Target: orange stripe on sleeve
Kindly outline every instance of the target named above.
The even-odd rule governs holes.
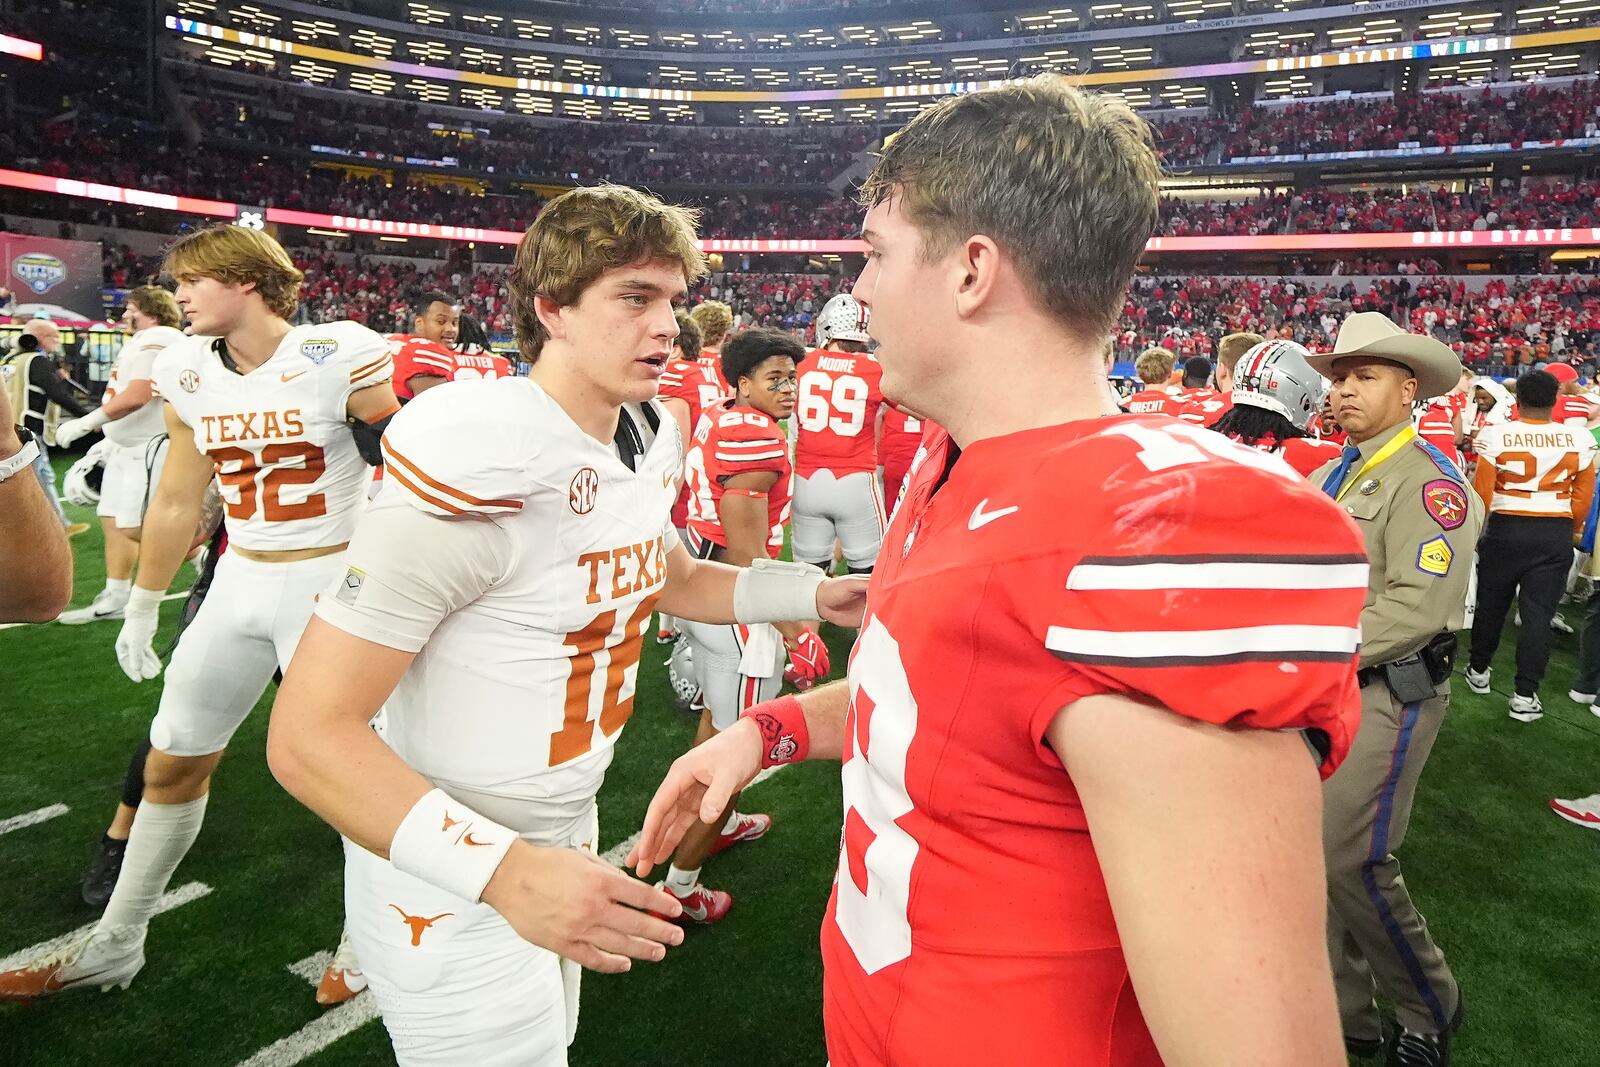
[[[414,463],[395,450],[386,440],[383,447],[387,456],[416,479],[440,492],[471,506],[519,510],[524,506],[521,501],[510,499],[482,499],[450,486],[429,476]]]
[[[466,509],[454,505],[430,493],[423,489],[405,475],[403,471],[395,467],[391,467],[388,472],[388,476],[392,478],[422,500],[451,514],[467,514]]]
[[[377,359],[352,371],[350,377],[351,381],[356,381],[371,372],[381,367],[385,362],[392,362],[391,357],[386,353]]]

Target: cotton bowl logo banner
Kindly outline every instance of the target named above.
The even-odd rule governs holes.
[[[48,295],[49,315],[64,323],[89,323],[101,320],[106,316],[100,289],[101,269],[101,247],[99,242],[64,240],[0,232],[0,261],[4,262],[7,276],[0,284],[17,292],[19,310],[40,314],[39,299]]]
[[[12,264],[12,274],[24,283],[26,287],[36,294],[42,295],[67,279],[67,266],[56,256],[40,252],[29,252],[17,257]]]

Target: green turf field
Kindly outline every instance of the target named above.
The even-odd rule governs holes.
[[[326,1014],[313,1003],[311,985],[287,968],[336,944],[341,922],[341,858],[334,833],[275,786],[262,757],[269,697],[241,730],[218,776],[203,835],[173,880],[173,890],[199,882],[211,891],[153,920],[148,965],[128,992],[68,994],[26,1009],[0,1004],[0,1064],[36,1067],[159,1064],[168,1067],[310,1063],[319,1066],[392,1063],[385,1034],[363,1001]],[[1564,699],[1573,664],[1573,638],[1562,637],[1543,693],[1547,717],[1528,726],[1506,718],[1504,696],[1475,697],[1458,681],[1452,713],[1430,761],[1403,856],[1408,879],[1464,987],[1468,1011],[1455,1062],[1468,1067],[1589,1067],[1600,1062],[1589,992],[1599,986],[1600,838],[1559,820],[1546,809],[1547,798],[1600,792],[1600,720]],[[736,895],[732,914],[717,927],[694,929],[667,961],[623,976],[586,976],[581,1029],[570,1059],[574,1065],[819,1065],[823,1062],[817,929],[835,864],[840,814],[836,767],[806,764],[752,789],[745,808],[773,813],[777,825],[767,840],[712,860],[707,879]],[[123,768],[155,709],[160,683],[130,684],[114,663],[115,622],[73,628],[51,625],[0,630],[0,820],[60,803],[69,813],[0,836],[0,957],[72,931],[96,917],[78,898],[77,881],[114,807]],[[693,723],[672,708],[660,651],[648,641],[635,713],[600,799],[603,847],[632,835],[661,773],[692,737]],[[76,540],[78,605],[88,602],[103,578],[97,528]],[[836,670],[842,669],[848,635],[830,634]],[[1497,661],[1496,688],[1509,683],[1509,643]],[[164,609],[164,640],[179,605]]]

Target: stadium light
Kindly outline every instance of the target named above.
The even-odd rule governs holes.
[[[36,61],[42,61],[43,49],[40,43],[5,34],[0,34],[0,54],[12,55],[21,58]]]

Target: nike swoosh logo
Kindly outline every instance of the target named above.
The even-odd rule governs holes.
[[[975,507],[968,524],[969,531],[974,531],[998,519],[1019,511],[1019,506],[1011,506],[988,512],[984,510],[988,503],[987,497]]]
[[[476,847],[486,847],[493,843],[474,840],[470,832],[463,835],[462,842],[466,845]]]
[[[286,372],[281,375],[282,382],[286,383],[306,374],[309,371],[303,370],[298,372]]]
[[[699,922],[704,921],[708,915],[708,910],[706,906],[690,907],[680,899],[680,903],[683,907],[683,916],[694,921]]]

